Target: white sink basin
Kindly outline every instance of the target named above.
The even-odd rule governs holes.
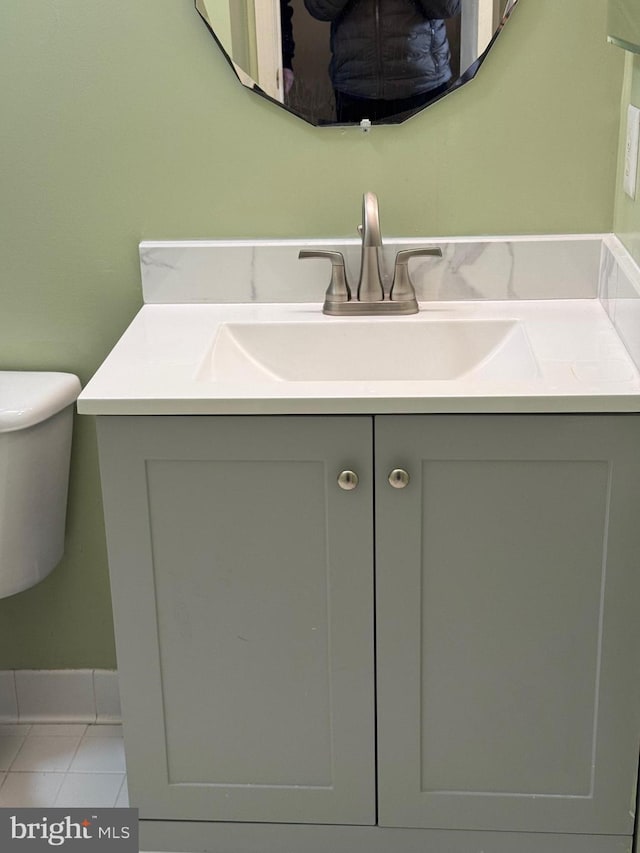
[[[537,365],[522,324],[514,319],[436,319],[411,323],[406,320],[378,321],[355,321],[342,319],[314,322],[224,323],[220,325],[211,350],[198,372],[198,379],[214,381],[353,382],[453,380],[468,375],[478,379],[531,379],[537,375]]]

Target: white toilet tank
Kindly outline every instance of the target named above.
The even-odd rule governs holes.
[[[63,554],[73,415],[73,405],[81,389],[79,378],[69,373],[19,371],[0,371],[0,598],[9,596],[31,587],[46,577],[59,562]]]

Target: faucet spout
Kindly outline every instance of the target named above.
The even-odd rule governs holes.
[[[377,195],[371,192],[366,192],[363,197],[362,216],[362,237],[363,247],[382,247],[382,242],[379,215],[379,209]]]
[[[362,254],[360,276],[357,291],[357,299],[361,302],[378,302],[384,300],[384,289],[380,267],[379,250],[382,246],[381,231],[379,217],[378,199],[374,193],[368,192],[363,195],[362,225],[359,229],[362,237]]]

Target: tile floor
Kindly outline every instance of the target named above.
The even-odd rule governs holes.
[[[0,725],[0,807],[124,807],[128,806],[128,798],[122,728],[118,725],[35,724],[31,725]]]

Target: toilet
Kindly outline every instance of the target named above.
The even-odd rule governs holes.
[[[59,562],[63,554],[73,415],[73,405],[81,389],[79,379],[74,375],[67,373],[20,371],[0,371],[0,598],[11,596],[36,584],[47,576]]]

